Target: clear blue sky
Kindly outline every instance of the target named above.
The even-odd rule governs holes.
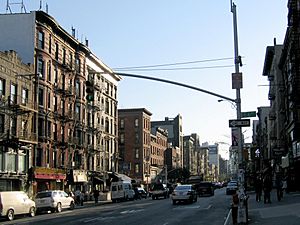
[[[216,0],[212,1],[196,0],[153,0],[149,1],[133,0],[63,0],[44,0],[41,7],[45,12],[48,3],[49,14],[57,20],[62,27],[71,33],[71,26],[75,28],[78,39],[83,41],[87,38],[92,51],[111,68],[162,64],[234,57],[232,14],[230,10],[230,0]],[[152,113],[152,120],[162,120],[166,117],[174,117],[180,113],[183,118],[183,127],[184,135],[199,133],[201,142],[231,142],[231,133],[227,120],[236,118],[236,111],[229,102],[217,102],[219,98],[184,88],[157,82],[124,77],[119,84],[119,108],[145,107]],[[259,85],[268,84],[267,78],[262,76],[263,65],[266,47],[273,44],[273,39],[277,38],[277,43],[282,45],[287,27],[287,0],[234,0],[237,7],[239,46],[239,53],[243,58],[244,65],[240,70],[243,74],[243,89],[241,89],[242,111],[256,111],[258,106],[268,106],[268,87]],[[231,75],[235,67],[224,67],[209,69],[162,71],[126,71],[138,74],[162,78],[184,83],[224,95],[231,98],[235,98],[235,90],[231,90]],[[204,67],[233,65],[233,59],[214,62],[184,65],[180,67]],[[40,9],[40,0],[24,0],[27,12]],[[252,140],[252,127],[243,129],[248,143]],[[6,0],[2,0],[0,6],[1,13],[6,13]],[[12,12],[20,12],[20,5],[12,5]],[[21,0],[11,0],[11,2],[21,2]],[[228,145],[221,148],[227,149]]]

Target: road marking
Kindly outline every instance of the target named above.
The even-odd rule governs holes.
[[[145,210],[143,209],[139,209],[135,210],[126,210],[119,213],[123,214],[130,214],[140,212]]]
[[[203,209],[209,210],[212,206],[213,205],[210,205],[206,208]]]

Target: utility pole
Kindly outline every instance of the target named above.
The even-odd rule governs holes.
[[[243,145],[242,128],[237,126],[238,132],[238,168],[237,172],[239,183],[239,204],[238,208],[239,208],[237,218],[236,218],[239,223],[248,223],[248,211],[247,198],[245,191],[245,167],[244,169],[245,164],[243,154]],[[240,90],[243,86],[242,81],[242,73],[239,72],[239,67],[242,66],[241,58],[238,51],[238,39],[237,24],[237,20],[236,5],[230,0],[231,6],[231,11],[233,14],[233,21],[234,43],[234,56],[235,72],[232,76],[232,81],[233,89],[236,89],[236,104],[237,120],[241,120],[241,103]]]
[[[231,1],[231,11],[233,14],[233,21],[234,41],[234,56],[235,72],[232,77],[233,81],[233,89],[236,89],[236,104],[237,120],[241,120],[241,103],[240,90],[242,87],[242,75],[239,71],[239,66],[242,65],[241,62],[241,57],[239,56],[238,49],[238,41],[237,26],[236,5]],[[237,127],[238,131],[238,166],[240,170],[243,166],[243,156],[242,131],[241,127]],[[236,84],[234,84],[236,79]]]

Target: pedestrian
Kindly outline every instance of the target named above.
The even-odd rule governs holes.
[[[265,174],[263,181],[263,185],[264,197],[264,201],[265,205],[267,203],[271,203],[271,198],[270,193],[272,189],[272,179],[270,174]]]
[[[75,192],[75,199],[76,205],[80,205],[80,204],[81,200],[80,202],[81,196],[81,192],[78,188]]]
[[[282,180],[282,179],[279,173],[278,175],[277,173],[275,182],[277,193],[277,200],[280,201],[281,201],[281,199],[283,196],[282,185],[283,187]]]
[[[284,177],[282,181],[282,193],[285,192],[287,192],[287,177]]]
[[[256,197],[256,201],[259,202],[261,201],[261,198],[263,186],[262,181],[260,175],[258,175],[255,180],[255,189]]]
[[[100,191],[95,188],[93,192],[95,203],[96,205],[98,202],[99,192]]]

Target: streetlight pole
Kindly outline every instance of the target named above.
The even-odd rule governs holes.
[[[233,14],[233,21],[234,41],[234,58],[235,70],[235,74],[240,74],[241,77],[241,75],[239,71],[239,67],[241,64],[241,57],[239,56],[238,49],[238,41],[237,24],[236,5],[231,1],[231,11]],[[238,145],[239,163],[239,167],[241,167],[243,163],[243,159],[242,140],[242,131],[241,127],[237,127],[239,135],[238,140]],[[240,120],[241,118],[241,104],[240,89],[242,85],[241,86],[237,86],[236,91],[236,107],[237,119]]]

